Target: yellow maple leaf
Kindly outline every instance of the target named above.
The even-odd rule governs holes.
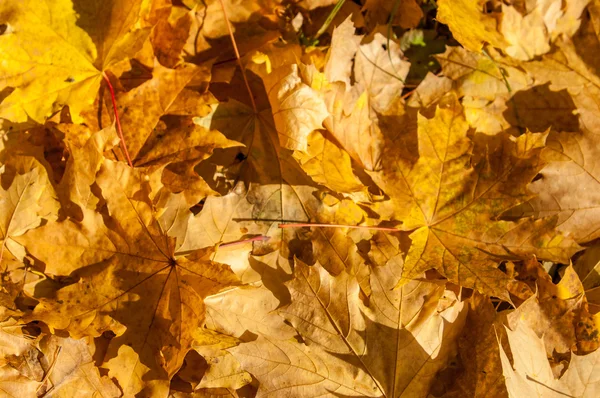
[[[180,368],[193,340],[193,332],[203,322],[205,313],[203,298],[218,291],[223,287],[236,284],[238,279],[228,266],[210,261],[207,257],[212,253],[212,248],[194,251],[186,256],[175,256],[175,240],[165,234],[156,220],[148,198],[149,190],[148,184],[140,170],[135,171],[123,164],[105,160],[98,173],[96,180],[109,209],[111,220],[105,224],[101,214],[87,210],[81,223],[70,221],[50,223],[19,238],[31,253],[46,264],[45,273],[52,275],[76,275],[79,282],[59,290],[55,299],[43,299],[30,318],[42,320],[54,329],[68,330],[72,336],[97,336],[110,329],[119,335],[112,340],[109,349],[109,358],[114,356],[106,366],[118,375],[118,380],[126,393],[136,393],[145,386],[139,382],[146,376],[153,381],[148,385],[149,390],[160,391],[166,381]]]
[[[118,3],[108,3],[100,0],[84,1],[58,0],[43,5],[33,0],[20,1],[3,1],[0,5],[0,23],[7,26],[0,38],[0,77],[2,81],[0,88],[11,87],[16,89],[0,103],[0,116],[15,122],[25,122],[29,118],[41,123],[47,116],[68,104],[74,122],[81,122],[80,113],[93,103],[96,96],[105,71],[118,62],[134,55],[140,48],[151,30],[145,27],[139,28],[140,11],[145,0],[130,0]]]
[[[540,168],[539,155],[548,133],[528,133],[516,139],[507,139],[496,147],[484,140],[473,148],[475,144],[468,136],[469,129],[461,108],[452,95],[438,107],[434,118],[429,119],[419,115],[418,147],[419,157],[415,163],[409,149],[401,145],[390,146],[382,173],[371,173],[377,183],[390,197],[396,213],[395,218],[403,221],[403,228],[411,232],[412,244],[407,254],[404,275],[406,280],[417,277],[427,269],[435,268],[455,283],[477,289],[485,293],[507,298],[506,287],[509,277],[496,268],[500,259],[519,257],[520,253],[528,255],[534,253],[543,258],[565,261],[580,248],[573,240],[552,231],[557,219],[532,220],[524,219],[514,222],[497,220],[503,212],[526,201],[530,195],[525,188]]]

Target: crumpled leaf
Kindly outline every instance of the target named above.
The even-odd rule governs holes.
[[[517,10],[517,7],[502,5],[502,19],[500,30],[509,45],[505,48],[505,52],[512,57],[521,60],[530,60],[549,51],[551,42],[561,35],[573,36],[580,26],[580,16],[590,0],[571,0],[566,2],[566,7],[561,0],[526,2],[523,5],[524,10]]]
[[[550,135],[548,144],[541,155],[549,163],[539,172],[542,178],[530,183],[530,190],[538,195],[525,205],[513,211],[514,214],[532,215],[539,217],[558,215],[558,229],[569,234],[580,243],[588,242],[600,237],[598,222],[600,215],[600,197],[595,188],[598,184],[599,174],[595,165],[599,155],[598,146],[594,144],[595,136],[590,133],[559,132]]]
[[[307,151],[307,136],[314,130],[322,128],[322,123],[328,115],[324,101],[304,82],[299,73],[298,65],[292,64],[277,69],[263,78],[272,108],[273,116],[282,147],[294,150]]]
[[[511,364],[504,349],[500,346],[503,372],[510,397],[533,396],[556,397],[572,396],[583,397],[596,397],[600,383],[597,378],[600,350],[590,354],[581,356],[574,353],[571,354],[571,361],[567,370],[559,379],[555,378],[546,357],[546,351],[543,341],[526,325],[518,323],[514,331],[507,329],[508,338],[515,365]]]
[[[392,114],[398,109],[401,95],[410,64],[403,59],[399,44],[394,40],[390,40],[382,33],[377,31],[366,37],[355,35],[351,19],[348,19],[334,30],[329,58],[325,68],[324,77],[313,72],[310,85],[323,93],[331,116],[324,122],[327,128],[346,150],[352,158],[368,170],[377,170],[380,166],[383,137],[379,123],[379,114]],[[352,75],[354,84],[350,85]],[[346,65],[342,70],[340,65]]]
[[[16,239],[28,231],[39,226],[43,222],[43,218],[51,219],[58,205],[55,192],[50,182],[46,171],[38,161],[30,157],[17,157],[10,159],[0,168],[2,172],[0,176],[7,186],[7,190],[0,185],[0,270],[2,281],[0,285],[0,308],[16,309],[15,300],[33,276],[28,273],[27,266],[22,263],[25,253],[25,249]],[[4,320],[8,314],[1,310],[0,320]]]

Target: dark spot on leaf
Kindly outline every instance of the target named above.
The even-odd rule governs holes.
[[[64,81],[67,83],[71,83],[75,82],[75,79],[71,76],[70,76]]]
[[[8,27],[7,24],[0,24],[0,35],[3,35],[6,31]]]

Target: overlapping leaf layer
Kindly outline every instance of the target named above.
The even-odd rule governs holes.
[[[328,396],[383,397],[596,397],[600,395],[600,163],[600,0],[546,0],[487,2],[478,0],[304,0],[300,1],[166,0],[60,0],[48,2],[4,0],[0,6],[0,395],[11,397],[305,397]]]

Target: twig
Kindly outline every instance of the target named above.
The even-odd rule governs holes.
[[[219,0],[221,5],[230,37],[241,72],[247,89],[254,112],[257,113],[257,108],[252,91],[251,90],[247,77],[245,69],[241,61],[241,58],[238,49],[229,20],[227,14],[225,6],[223,0]]]
[[[120,139],[122,148],[127,160],[130,167],[134,167],[130,157],[123,134],[118,112],[117,107],[115,93],[112,85],[107,75],[103,71],[102,75],[109,89],[111,97],[115,118],[115,122]]]
[[[362,226],[360,225],[356,226],[350,225],[332,224],[310,223],[281,223],[277,226],[280,228],[286,228],[309,227],[337,228],[342,228],[363,229],[384,231],[397,232],[402,231],[399,229],[390,227],[368,226]]]

